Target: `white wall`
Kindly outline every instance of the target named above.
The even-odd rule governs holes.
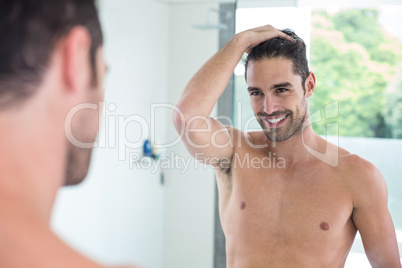
[[[163,206],[164,190],[159,181],[159,173],[153,174],[148,170],[130,169],[128,158],[119,160],[118,153],[124,151],[117,148],[99,148],[94,150],[94,156],[89,176],[83,184],[76,187],[62,189],[56,203],[52,220],[53,229],[72,246],[98,261],[107,264],[117,264],[121,263],[138,264],[144,267],[163,267]],[[100,138],[107,147],[112,147],[116,137],[105,133],[106,125],[114,134],[116,129],[127,136],[130,141],[140,140],[142,131],[138,123],[131,122],[124,129],[124,125],[117,127],[118,116],[125,117],[138,114],[150,123],[150,103],[165,101],[168,94],[168,47],[169,7],[154,1],[126,0],[100,1],[101,18],[105,34],[105,50],[107,62],[110,68],[106,83],[106,105],[114,103],[118,109],[113,112],[106,109],[106,117],[108,124],[104,123],[100,133]],[[163,127],[168,123],[164,118],[157,118],[157,125]],[[165,132],[158,135],[164,140]],[[140,148],[126,151],[140,151]]]
[[[213,234],[214,214],[214,191],[215,183],[213,170],[192,160],[190,168],[182,174],[180,169],[166,170],[165,202],[164,247],[164,268],[177,268],[181,267],[202,268],[213,267],[213,248],[214,238]],[[216,5],[199,4],[170,6],[169,52],[169,89],[168,102],[176,104],[187,83],[195,73],[218,49],[218,30],[204,31],[195,29],[192,25],[205,24],[208,9],[212,7],[217,8]],[[182,142],[169,150],[186,160],[192,159],[185,149]],[[167,126],[168,140],[173,140],[178,136],[171,123]],[[171,121],[170,114],[167,120]]]

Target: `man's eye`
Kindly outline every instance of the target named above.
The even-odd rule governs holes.
[[[261,92],[255,91],[253,93],[252,91],[250,95],[252,96],[256,96],[261,95]]]
[[[278,88],[277,91],[279,93],[283,93],[289,91],[285,88]]]

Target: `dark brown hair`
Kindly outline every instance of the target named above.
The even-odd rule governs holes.
[[[281,31],[294,38],[295,42],[285,39],[278,38],[274,38],[264,42],[253,48],[249,55],[247,56],[245,65],[246,73],[246,80],[247,78],[247,68],[250,61],[259,61],[265,59],[279,58],[279,57],[291,60],[293,65],[293,72],[300,75],[302,79],[302,85],[304,90],[304,82],[307,78],[309,74],[308,61],[306,55],[306,46],[303,40],[299,37],[290,29],[286,29]]]
[[[91,37],[90,61],[94,80],[96,76],[95,63],[97,49],[103,45],[103,36],[96,7],[95,0],[0,0],[0,107],[11,104],[18,100],[22,100],[33,94],[43,78],[44,73],[49,63],[50,57],[58,40],[64,36],[75,26],[81,25],[87,28]]]

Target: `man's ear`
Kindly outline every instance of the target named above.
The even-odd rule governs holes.
[[[86,28],[81,26],[77,26],[72,28],[63,41],[62,51],[63,57],[63,73],[66,89],[71,93],[76,93],[82,89],[86,90],[91,80],[90,52],[91,40],[90,34]]]
[[[313,95],[314,89],[315,91],[316,81],[315,76],[313,72],[310,72],[306,80],[305,81],[305,95],[308,99],[309,98]]]

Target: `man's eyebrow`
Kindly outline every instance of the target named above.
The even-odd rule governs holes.
[[[293,86],[292,84],[288,82],[286,82],[282,83],[276,84],[271,87],[271,90],[284,87],[293,87]]]
[[[251,92],[249,91],[260,90],[261,92],[261,89],[257,87],[248,87],[248,91]]]
[[[284,87],[293,87],[293,85],[289,82],[284,82],[282,83],[276,84],[271,87],[271,90]],[[248,91],[250,91],[248,92],[257,90],[261,91],[261,89],[257,87],[248,87]]]

